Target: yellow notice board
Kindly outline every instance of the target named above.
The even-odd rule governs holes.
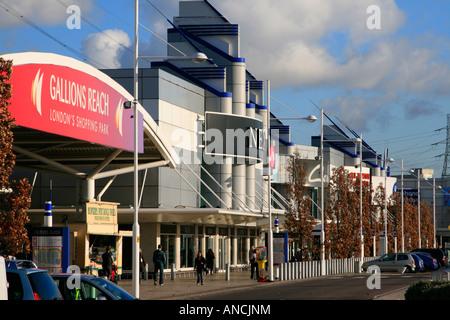
[[[86,224],[118,224],[117,215],[117,203],[105,202],[87,202],[85,207],[86,217]]]

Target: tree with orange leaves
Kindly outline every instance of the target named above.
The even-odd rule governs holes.
[[[30,186],[27,179],[16,181],[10,181],[10,177],[15,163],[15,156],[12,151],[13,139],[13,134],[12,130],[14,122],[8,109],[11,97],[11,84],[9,83],[12,73],[12,61],[6,61],[0,57],[0,253],[7,255],[14,255],[23,251],[28,252],[30,245],[25,226],[29,220],[27,213],[28,208],[30,207],[31,201],[29,194],[30,190]]]
[[[325,211],[326,220],[325,221],[325,244],[327,255],[333,258],[347,258],[359,255],[361,247],[360,232],[360,220],[361,222],[359,190],[357,193],[354,180],[350,177],[349,173],[343,166],[333,169],[333,171],[328,188],[329,200],[328,206]]]
[[[288,161],[289,182],[286,184],[286,188],[288,204],[286,215],[285,228],[288,233],[290,239],[296,243],[300,251],[300,260],[309,260],[317,254],[319,249],[314,246],[314,238],[312,231],[316,222],[311,210],[311,206],[312,202],[309,190],[305,185],[306,180],[307,164],[301,160],[299,153],[295,153]]]

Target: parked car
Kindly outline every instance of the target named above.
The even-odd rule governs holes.
[[[4,257],[0,256],[0,300],[8,300],[8,293],[7,288],[8,290],[8,285],[6,273],[6,268],[5,261]]]
[[[386,254],[377,259],[369,261],[363,263],[362,267],[364,271],[367,271],[368,267],[372,265],[376,265],[380,267],[380,271],[385,271],[408,272],[414,272],[416,268],[415,264],[414,259],[410,253],[389,253],[391,254]]]
[[[46,270],[31,268],[6,268],[8,285],[8,300],[63,300],[62,295],[49,274]]]
[[[416,254],[415,253],[411,253],[412,256],[414,260],[415,264],[415,272],[421,272],[425,271],[424,263],[422,258]]]
[[[448,259],[443,250],[438,248],[418,248],[411,251],[412,252],[424,252],[429,253],[432,257],[436,259],[439,264],[440,267],[447,267],[448,265]]]
[[[433,258],[429,253],[419,252],[414,252],[414,254],[419,256],[423,261],[425,269],[426,270],[435,270],[439,269],[439,266],[436,259]]]
[[[83,274],[75,274],[66,273],[62,274],[52,274],[51,276],[59,289],[65,300],[136,300],[136,298],[116,284],[103,278],[91,275]],[[74,278],[68,279],[71,277],[79,277],[79,279]],[[77,285],[78,279],[80,281]]]
[[[29,260],[9,260],[7,261],[6,262],[6,267],[10,269],[16,269],[27,268],[36,269],[38,268],[36,264],[33,261]]]

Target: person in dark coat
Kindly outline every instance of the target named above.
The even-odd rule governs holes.
[[[208,270],[212,275],[213,273],[214,267],[214,263],[215,257],[214,252],[211,250],[213,249],[208,249],[208,251],[206,254],[206,264],[207,268],[206,270],[206,274],[208,274]]]
[[[250,262],[251,270],[251,276],[250,278],[254,280],[256,279],[257,281],[258,277],[258,267],[256,257],[256,251],[257,250],[253,249],[253,252],[249,258]]]
[[[206,260],[202,255],[201,251],[199,251],[195,260],[194,270],[198,271],[197,272],[197,285],[198,285],[201,283],[202,286],[204,283],[203,273],[205,266],[206,268]]]
[[[104,276],[109,280],[110,280],[112,272],[113,259],[110,247],[108,246],[106,249],[105,253],[102,254],[102,262],[103,276]]]
[[[158,271],[160,271],[160,281],[159,281],[161,286],[163,285],[164,277],[164,267],[166,263],[166,259],[164,251],[162,251],[162,247],[159,243],[158,248],[158,249],[154,251],[153,255],[154,269],[154,284],[157,285],[158,279]]]
[[[141,281],[142,276],[145,280],[145,271],[146,273],[145,266],[145,261],[143,255],[142,250],[143,249],[139,248],[139,252],[140,268],[139,272],[140,276],[139,277],[139,281]]]

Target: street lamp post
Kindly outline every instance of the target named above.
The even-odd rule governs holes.
[[[360,147],[359,151],[360,157],[360,161],[359,165],[360,169],[360,217],[360,238],[361,244],[360,242],[361,247],[360,258],[360,269],[358,270],[361,270],[364,257],[364,248],[363,227],[363,210],[362,181],[362,162],[363,158],[362,145],[362,134],[361,134],[359,139]]]
[[[270,124],[271,117],[270,114],[270,80],[267,80],[267,143],[267,159],[268,191],[268,212],[269,216],[268,245],[268,263],[269,281],[274,281],[273,264],[273,228],[272,224],[271,201],[271,183],[270,150],[271,145]],[[310,115],[306,117],[286,118],[275,118],[278,120],[305,120],[309,122],[313,122],[317,120],[317,119],[314,115]]]
[[[421,225],[420,218],[421,220],[421,215],[420,195],[420,174],[422,174],[418,171],[421,170],[418,168],[416,173],[417,181],[417,185],[418,191],[417,189],[418,196],[417,194],[418,200],[417,199],[418,209],[418,248],[421,248]],[[412,169],[411,168],[410,172],[412,175],[415,171],[416,170]]]
[[[324,122],[323,115],[324,117],[323,108],[321,108],[321,124],[320,147],[320,169],[321,191],[321,230],[320,234],[321,250],[321,276],[325,275],[325,246],[324,217],[324,164],[323,153],[324,149],[323,144],[323,136],[324,132],[323,127]]]
[[[418,224],[419,246],[420,249],[421,245],[421,224],[420,220],[421,216],[421,212],[420,210],[421,208],[420,203],[421,195],[420,197],[421,184],[420,179],[421,169],[412,169],[408,171],[410,172],[409,173],[417,178],[418,196]],[[432,189],[433,219],[433,246],[435,249],[437,245],[436,232],[436,188],[441,189],[443,188],[439,185],[435,185],[435,178],[433,177]],[[427,180],[427,178],[424,178],[424,181],[430,185],[431,185]],[[444,194],[448,194],[448,193],[442,190]]]
[[[385,182],[384,186],[385,190],[384,195],[385,199],[384,204],[384,214],[385,230],[384,234],[385,240],[385,253],[389,252],[388,251],[388,244],[387,221],[387,164],[390,163],[394,162],[395,161],[391,158],[387,159],[386,156],[387,151],[385,149],[384,157],[384,161],[385,171],[384,176],[385,174]]]
[[[321,262],[321,275],[325,275],[325,238],[324,223],[325,219],[324,212],[324,141],[323,137],[324,133],[323,126],[324,128],[324,115],[323,108],[321,108],[321,124],[320,147],[320,170],[321,192],[320,211],[321,209],[321,223],[322,223],[320,236],[321,248],[320,258]],[[359,143],[360,149],[359,148],[360,157],[360,161],[359,165],[360,169],[360,239],[361,243],[360,266],[362,266],[363,254],[364,254],[363,233],[363,219],[362,196],[362,134],[359,138],[348,140],[330,140],[330,142],[336,142],[351,141],[355,143]]]
[[[401,159],[401,224],[402,228],[401,248],[401,252],[405,252],[404,241],[404,200],[403,181],[403,159]]]
[[[133,232],[132,259],[132,278],[133,280],[132,285],[133,293],[136,298],[139,298],[139,264],[140,230],[138,219],[138,176],[138,116],[138,45],[139,0],[135,0],[135,12],[134,57],[134,134],[134,184],[133,189],[134,195],[133,210],[134,208],[132,234]]]
[[[134,173],[133,190],[134,196],[133,205],[134,211],[133,216],[132,239],[132,290],[135,297],[139,299],[139,258],[140,236],[140,228],[138,220],[139,214],[139,207],[138,174],[138,140],[139,131],[138,113],[138,63],[139,59],[162,59],[185,60],[191,60],[198,63],[208,60],[207,56],[200,52],[198,52],[192,56],[138,56],[138,47],[139,7],[139,0],[135,0],[135,14],[134,37],[134,90],[133,94],[134,114]]]
[[[271,143],[270,138],[271,140],[270,133],[270,80],[267,80],[267,163],[268,185],[268,207],[269,219],[268,242],[269,245],[268,250],[268,258],[269,264],[268,268],[269,274],[269,281],[274,281],[273,266],[273,235],[272,224],[271,201],[271,173],[270,158],[271,154],[270,153]]]
[[[418,247],[420,248],[422,247],[421,242],[421,214],[420,193],[421,195],[420,188],[420,176],[419,169],[417,169],[417,178],[418,196],[418,235]]]
[[[436,212],[435,201],[436,203],[435,194],[435,179],[433,176],[433,248],[436,248]]]
[[[417,175],[418,189],[418,233],[419,243],[418,247],[420,248],[422,247],[421,242],[421,220],[420,222],[421,217],[421,213],[420,192],[420,174],[419,171]]]

